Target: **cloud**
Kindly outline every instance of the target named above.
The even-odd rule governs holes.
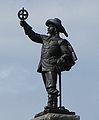
[[[0,71],[0,79],[4,79],[8,77],[11,73],[11,70],[6,70],[8,69]]]
[[[30,73],[29,70],[30,69],[20,66],[11,64],[10,66],[6,66],[5,68],[1,69],[0,70],[0,94],[16,94],[16,95],[20,94],[24,94],[26,91],[26,93],[29,92],[33,92],[37,90],[37,86],[36,84],[39,84],[38,81],[35,81],[35,84],[33,84],[32,75],[31,71]],[[37,76],[33,75],[34,76],[33,79],[34,78]]]

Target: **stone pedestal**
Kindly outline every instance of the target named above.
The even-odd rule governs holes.
[[[75,115],[63,114],[51,113],[47,113],[47,114],[37,117],[31,120],[80,120],[80,116]]]

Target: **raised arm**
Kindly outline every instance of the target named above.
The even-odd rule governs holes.
[[[20,25],[24,28],[25,34],[28,35],[29,38],[33,41],[37,43],[41,43],[42,44],[43,43],[43,39],[44,39],[48,36],[37,34],[39,33],[36,33],[33,31],[31,26],[29,25],[24,21],[20,21]]]

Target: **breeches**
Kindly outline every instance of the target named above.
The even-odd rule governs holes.
[[[57,88],[56,90],[57,77],[57,73],[54,71],[51,71],[47,72],[43,72],[42,75],[45,86],[46,90],[47,90],[48,94],[57,94],[58,92]]]

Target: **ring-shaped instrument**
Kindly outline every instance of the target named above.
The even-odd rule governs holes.
[[[27,19],[29,14],[28,14],[27,10],[24,9],[24,6],[18,13],[18,18],[23,21]]]

